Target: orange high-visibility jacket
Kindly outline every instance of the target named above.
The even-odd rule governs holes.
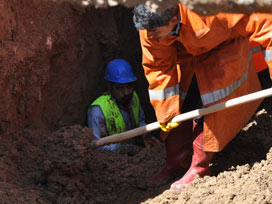
[[[179,12],[181,19],[181,28],[178,36],[168,36],[160,40],[153,39],[147,37],[145,30],[139,31],[143,55],[142,62],[146,77],[149,83],[149,94],[150,100],[155,110],[157,119],[161,123],[166,122],[175,116],[181,114],[181,108],[191,82],[193,75],[195,74],[204,107],[211,105],[257,91],[261,89],[252,57],[261,51],[270,70],[272,70],[272,14],[252,14],[249,16],[242,14],[230,14],[220,13],[214,16],[201,17],[187,8],[183,5],[179,3]],[[204,116],[204,150],[216,152],[222,150],[227,143],[233,139],[255,112],[262,100],[245,104]],[[254,42],[250,47],[249,41]],[[258,71],[264,68],[257,68]],[[257,50],[256,45],[260,45]]]

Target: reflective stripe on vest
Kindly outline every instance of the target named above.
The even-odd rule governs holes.
[[[112,99],[110,94],[105,94],[96,99],[90,106],[89,108],[94,105],[96,105],[100,106],[105,118],[107,130],[110,136],[111,135],[119,133],[126,131],[126,128],[124,120],[120,111],[118,107]],[[139,125],[139,114],[140,104],[138,95],[134,91],[133,95],[135,100],[134,101],[132,105],[132,109],[135,121],[137,126]]]
[[[186,95],[186,93],[181,91],[179,88],[179,84],[177,84],[173,86],[162,90],[148,90],[149,94],[150,100],[163,100],[169,97],[177,95],[180,95],[180,97],[183,101],[185,99]]]
[[[252,60],[252,52],[250,49],[248,62],[245,73],[241,76],[242,77],[231,84],[227,87],[205,94],[202,94],[201,97],[203,105],[207,105],[207,104],[216,102],[228,96],[241,86],[246,80],[247,78],[249,65],[251,60]]]

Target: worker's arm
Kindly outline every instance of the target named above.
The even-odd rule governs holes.
[[[249,40],[259,44],[261,46],[265,59],[266,63],[267,63],[271,74],[272,68],[272,14],[264,13],[253,13],[249,16],[244,14],[227,14],[221,13],[217,15],[216,14],[216,18],[211,17],[207,17],[207,22],[210,22],[210,29],[209,33],[213,33],[222,36],[222,31],[220,34],[215,22],[218,18],[223,26],[224,30],[220,29],[225,33],[229,33],[228,39],[233,39],[242,36],[247,37]],[[254,55],[254,49],[253,52]]]
[[[88,127],[92,129],[93,130],[93,134],[95,139],[101,139],[101,138],[109,135],[106,127],[106,123],[105,118],[101,109],[99,106],[92,106],[92,107],[88,112]],[[116,144],[106,145],[99,148],[101,150],[105,150],[117,152],[121,145],[122,144],[118,143]]]
[[[261,45],[265,59],[266,62],[269,68],[271,78],[272,76],[272,14],[270,14],[254,13],[250,15],[249,20],[246,27],[246,31],[248,32],[250,37],[249,38],[250,40],[258,43]]]
[[[146,78],[149,84],[149,89],[148,87],[150,101],[155,111],[157,119],[161,124],[168,121],[175,116],[180,114],[180,101],[179,90],[178,75],[176,60],[176,48],[170,45],[165,45],[160,43],[155,40],[147,39],[145,35],[144,30],[140,30],[140,37],[143,55],[142,63],[144,70]]]
[[[145,126],[146,124],[145,118],[145,114],[141,105],[140,104],[139,113],[139,127]]]
[[[147,133],[141,136],[144,144],[146,148],[151,148],[149,147],[162,143],[151,133]],[[145,114],[141,105],[140,104],[139,113],[139,127],[145,126],[146,125],[145,118]]]

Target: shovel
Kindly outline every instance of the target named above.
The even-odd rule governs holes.
[[[268,88],[268,89],[263,90],[246,95],[213,105],[209,107],[198,109],[185,113],[178,115],[173,118],[172,118],[171,122],[180,122],[192,119],[197,117],[206,115],[212,113],[230,108],[241,104],[250,102],[272,96],[272,88]],[[140,127],[124,132],[101,138],[102,139],[93,140],[90,145],[91,149],[95,149],[101,146],[120,142],[146,133],[149,132],[156,130],[160,128],[160,126],[159,122],[154,122],[147,125]]]

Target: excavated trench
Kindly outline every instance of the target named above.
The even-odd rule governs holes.
[[[216,155],[211,166],[212,176],[197,180],[179,195],[172,194],[168,189],[169,184],[157,189],[146,189],[145,181],[161,168],[165,159],[165,153],[163,143],[150,149],[135,148],[133,156],[99,151],[90,149],[89,145],[92,138],[91,130],[86,127],[86,114],[89,103],[102,93],[105,88],[103,77],[105,64],[110,60],[116,58],[123,58],[130,61],[139,80],[136,87],[146,114],[147,123],[155,121],[154,112],[149,103],[147,92],[147,84],[141,66],[141,52],[138,35],[133,25],[131,9],[120,6],[105,8],[83,7],[67,2],[57,3],[53,1],[30,0],[27,5],[24,0],[2,0],[0,4],[0,131],[0,204],[55,203],[149,203],[272,203],[272,139],[271,135],[272,99],[266,99],[246,126],[224,150]],[[264,88],[272,86],[266,71],[259,76]]]

